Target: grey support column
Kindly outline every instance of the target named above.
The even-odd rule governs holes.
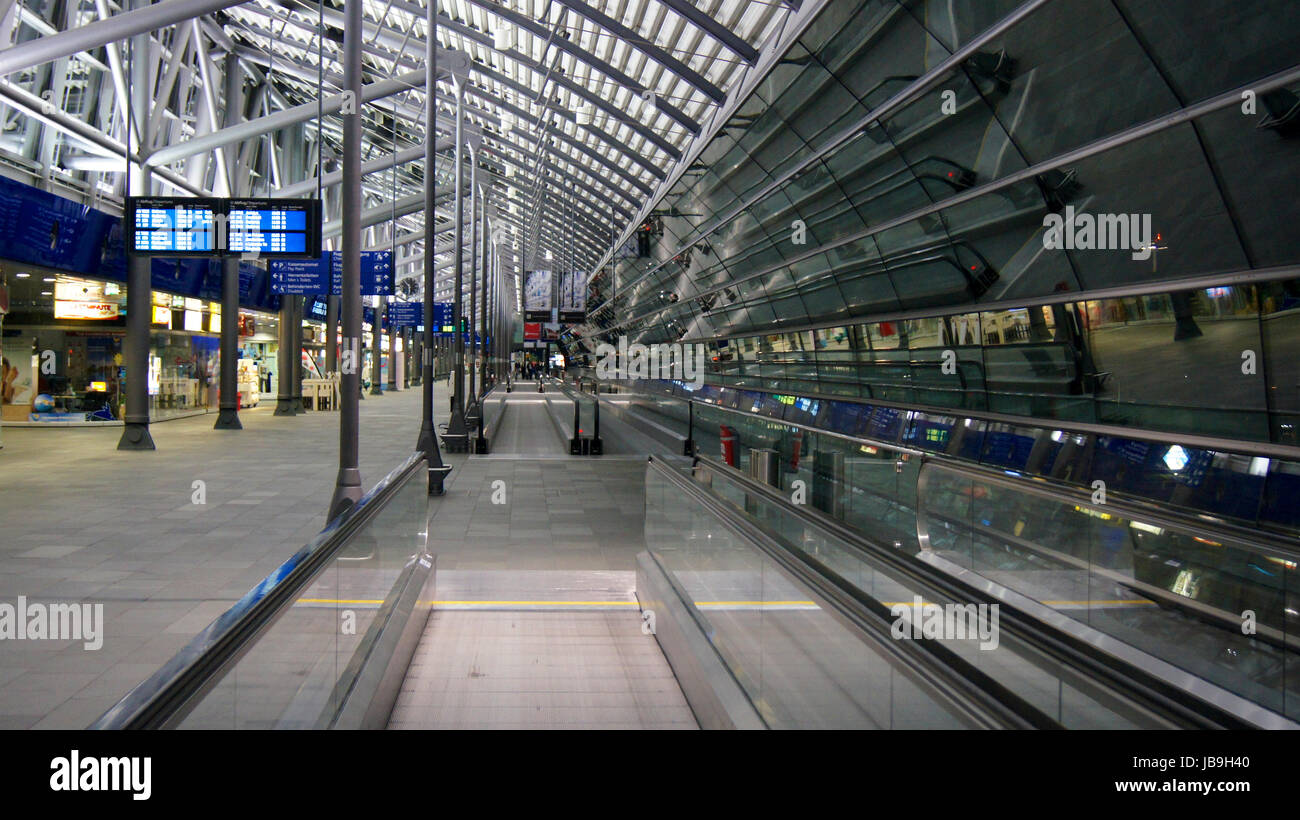
[[[334,494],[326,517],[331,520],[354,506],[363,495],[359,467],[360,342],[362,319],[362,305],[360,291],[361,214],[361,186],[360,157],[362,133],[360,110],[362,94],[362,50],[363,26],[362,3],[343,4],[346,23],[344,31],[344,86],[357,103],[341,116],[343,124],[342,181],[340,192],[342,200],[342,285],[341,310],[343,327],[342,342],[339,429],[339,467]]]
[[[156,450],[149,429],[148,379],[151,313],[152,304],[151,259],[144,257],[128,257],[127,332],[123,351],[126,368],[126,406],[123,432],[118,445],[119,450]],[[148,92],[150,36],[145,34],[134,37],[131,44],[131,117],[137,123],[143,124],[149,121],[150,96]],[[124,160],[130,177],[130,193],[138,196],[150,194],[150,177],[144,168],[131,173],[128,160]],[[145,153],[145,146],[135,146],[136,152]],[[131,144],[129,128],[127,134],[128,154]]]
[[[293,410],[295,414],[304,413],[302,379],[303,323],[305,312],[305,297],[299,296],[292,296],[291,301],[293,312],[292,334],[293,344],[291,353],[292,361],[290,370],[292,375],[292,390]]]
[[[292,304],[293,296],[282,295],[279,316],[277,370],[277,401],[274,416],[294,416],[293,399],[292,360],[291,355],[294,341],[292,333],[294,314]]]
[[[470,348],[467,398],[469,405],[476,408],[472,414],[473,418],[478,419],[477,403],[479,394],[477,358],[479,354],[479,345],[477,340],[480,332],[476,318],[477,283],[480,272],[479,247],[480,226],[482,222],[480,212],[485,204],[477,183],[477,150],[472,150],[470,154],[471,168],[470,184],[471,252],[471,259],[469,289],[470,294],[469,309],[469,339]]]
[[[339,308],[339,297],[330,294],[327,299],[325,342],[326,348],[326,369],[328,373],[334,373],[338,371],[338,358],[337,351]]]
[[[386,298],[380,294],[376,299],[376,304],[372,329],[372,354],[371,395],[381,396],[383,392],[383,386],[384,378],[382,370],[382,360],[384,352],[382,337],[386,306]],[[390,327],[389,331],[391,336],[392,331]],[[390,369],[392,364],[390,360]]]
[[[462,452],[468,449],[468,431],[465,421],[464,368],[463,253],[464,245],[463,228],[464,206],[463,160],[464,154],[464,113],[463,109],[465,77],[453,75],[456,100],[454,179],[454,239],[453,248],[455,275],[453,298],[454,355],[450,387],[452,391],[451,414],[444,438],[444,445]],[[426,253],[426,260],[433,255]]]
[[[428,494],[440,496],[443,492],[443,480],[449,469],[442,462],[434,424],[434,366],[435,344],[433,321],[436,261],[432,252],[426,252],[424,260],[423,307],[423,332],[420,348],[420,358],[422,396],[421,425],[416,447],[424,453],[428,470]],[[426,97],[426,123],[424,194],[424,223],[427,247],[425,251],[431,251],[435,225],[435,208],[436,190],[434,169],[436,156],[436,95],[430,92]],[[426,70],[428,87],[433,88],[437,69],[435,62],[435,27],[437,3],[427,2]]]
[[[482,244],[481,251],[481,296],[479,302],[479,323],[483,339],[481,350],[479,388],[481,392],[486,393],[489,356],[488,338],[489,330],[487,318],[488,286],[490,266],[489,258],[490,240],[489,231],[487,185],[482,194],[483,204]]]
[[[213,429],[239,430],[243,428],[238,416],[238,334],[239,258],[231,256],[222,260],[222,317],[220,337],[219,413]]]
[[[149,431],[148,379],[149,361],[151,300],[151,259],[142,257],[128,258],[127,331],[124,347],[124,359],[126,366],[126,408],[123,433],[118,445],[118,450],[152,450],[156,449]]]
[[[401,389],[397,377],[397,342],[399,334],[404,334],[404,330],[395,325],[390,325],[389,330],[389,361],[390,363],[387,384],[388,390],[396,392]],[[403,350],[409,349],[404,343]],[[405,373],[405,367],[402,367],[403,373]]]

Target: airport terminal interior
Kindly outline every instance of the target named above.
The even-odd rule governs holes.
[[[1300,3],[1281,0],[0,0],[0,729],[1295,729],[1300,716]]]

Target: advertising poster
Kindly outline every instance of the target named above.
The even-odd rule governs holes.
[[[26,420],[30,406],[35,398],[37,385],[35,372],[33,368],[32,343],[29,338],[6,340],[3,346],[3,355],[0,364],[0,403],[3,407],[3,418],[11,420]]]
[[[524,305],[525,319],[533,321],[545,321],[550,319],[553,305],[552,293],[553,287],[552,271],[547,270],[526,271],[524,287]]]
[[[587,273],[579,270],[560,274],[560,283],[558,311],[560,322],[577,323],[585,320],[585,300],[587,280]]]

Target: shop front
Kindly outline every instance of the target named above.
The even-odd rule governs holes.
[[[120,421],[124,415],[125,387],[129,376],[124,365],[126,287],[119,283],[99,281],[5,262],[4,278],[13,296],[11,309],[3,327],[4,388],[0,393],[2,419],[10,424],[93,423]],[[219,303],[155,291],[152,301],[148,380],[150,420],[162,420],[217,408],[218,352],[221,315]]]

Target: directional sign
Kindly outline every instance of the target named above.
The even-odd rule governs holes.
[[[273,293],[290,295],[320,295],[329,293],[331,252],[324,252],[320,259],[294,260],[269,259],[268,265]]]
[[[388,307],[388,319],[390,326],[399,327],[415,327],[423,324],[423,302],[389,302]]]
[[[434,329],[439,338],[452,338],[454,334],[453,303],[434,303]]]
[[[324,251],[319,259],[291,260],[272,259],[268,261],[273,293],[296,295],[342,295],[342,253],[337,251]],[[362,251],[361,256],[361,295],[391,295],[393,286],[391,251]]]
[[[393,295],[392,257],[392,251],[362,251],[361,256],[361,295]],[[334,295],[342,294],[342,253],[331,251],[333,276],[332,285]]]

